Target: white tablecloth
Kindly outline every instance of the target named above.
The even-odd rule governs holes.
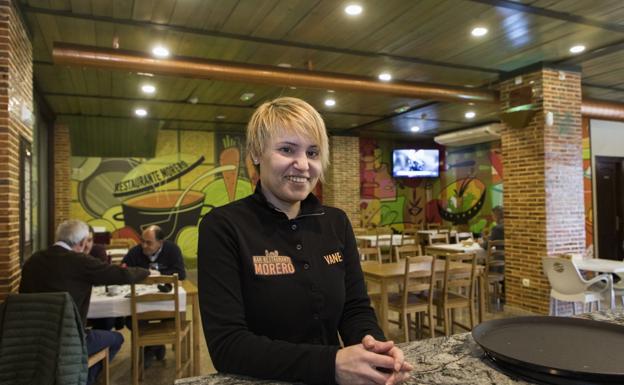
[[[467,253],[474,252],[479,259],[485,258],[487,255],[486,251],[476,242],[469,246],[464,246],[461,242],[454,244],[437,244],[426,246],[426,250],[431,249],[437,250],[445,252],[458,253],[463,252]],[[427,254],[427,251],[424,252]]]
[[[118,294],[114,296],[107,295],[104,286],[97,286],[93,288],[88,314],[86,318],[103,318],[110,317],[131,316],[130,285],[120,285]],[[169,311],[175,310],[172,301],[164,301],[162,302],[145,303],[139,304],[138,311],[142,312],[158,310]],[[138,293],[158,292],[157,285],[136,285]],[[185,311],[186,307],[186,292],[182,286],[179,286],[179,291],[180,311]]]

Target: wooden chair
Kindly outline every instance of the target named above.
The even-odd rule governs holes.
[[[440,244],[448,244],[449,242],[449,234],[447,233],[437,233],[435,234],[428,234],[428,243],[429,245]]]
[[[427,223],[426,225],[426,229],[429,230],[436,230],[440,229],[441,225],[440,223]]]
[[[141,284],[168,284],[172,286],[173,290],[167,293],[162,292],[141,294],[137,293],[135,284],[131,285],[132,342],[132,385],[138,385],[139,377],[143,378],[142,361],[144,347],[165,344],[173,344],[175,352],[175,360],[176,378],[181,378],[186,370],[191,373],[191,360],[190,322],[182,319],[184,313],[180,314],[179,291],[179,283],[177,274],[170,276],[149,276]],[[143,303],[169,301],[173,306],[173,310],[138,312],[138,306]],[[185,362],[182,361],[182,346],[185,341]]]
[[[493,286],[492,293],[493,297],[499,306],[502,295],[502,290],[505,279],[505,275],[504,270],[505,266],[504,255],[504,240],[496,240],[488,242],[488,246],[485,271],[487,286],[486,292],[487,306],[491,308],[490,286]]]
[[[376,241],[375,246],[379,247],[381,251],[382,261],[392,261],[393,241],[393,230],[389,227],[378,227],[376,230]],[[388,241],[388,244],[384,244]]]
[[[88,357],[88,368],[90,368],[96,364],[101,361],[103,366],[102,368],[103,382],[104,385],[110,385],[110,369],[109,350],[108,346],[107,347],[93,354]]]
[[[115,248],[125,248],[129,249],[137,245],[138,244],[134,239],[130,238],[111,238],[110,243],[111,244],[106,245],[107,250],[108,249]]]
[[[469,239],[474,241],[473,234],[470,232],[456,232],[454,238],[455,238],[455,242],[458,243],[465,240],[469,240]]]
[[[419,238],[418,229],[414,227],[410,227],[412,228],[405,228],[402,233],[401,236],[401,241],[399,245],[395,245],[395,246],[399,246],[409,244],[415,244],[419,243]]]
[[[454,331],[455,325],[459,326],[470,331],[475,326],[476,316],[475,308],[476,290],[476,257],[475,253],[458,253],[447,255],[443,258],[445,265],[442,288],[434,290],[433,304],[437,306],[440,314],[444,320],[444,334],[449,337],[451,331]],[[466,326],[455,321],[455,311],[462,308],[468,309],[470,325]],[[463,262],[463,266],[459,267],[454,263]],[[442,259],[437,256],[436,259]]]
[[[375,261],[381,263],[382,261],[381,252],[379,248],[380,247],[358,247],[358,252],[360,256],[360,260],[363,261]]]
[[[394,254],[397,260],[398,261],[408,256],[422,256],[422,250],[420,244],[407,244],[409,245],[395,246],[394,250]]]
[[[417,256],[415,257],[406,257],[404,278],[402,284],[402,291],[399,293],[390,293],[388,297],[388,309],[398,312],[401,316],[401,326],[404,332],[405,343],[409,341],[411,320],[410,319],[411,314],[417,313],[418,336],[420,337],[423,324],[421,315],[426,312],[428,316],[428,324],[430,336],[434,337],[433,304],[430,294],[433,290],[435,283],[434,263],[435,259],[431,256]],[[418,271],[411,272],[411,267],[417,265],[426,266],[428,269],[418,269]]]

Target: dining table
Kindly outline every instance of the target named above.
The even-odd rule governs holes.
[[[481,247],[478,242],[467,243],[463,242],[451,244],[445,244],[447,243],[429,245],[425,246],[425,255],[434,255],[440,253],[475,253],[478,261],[480,262],[484,261],[487,254],[486,250]]]
[[[93,287],[87,318],[96,318],[123,317],[131,315],[130,300],[130,285],[111,285],[107,287],[103,286],[97,286]],[[199,375],[200,363],[201,346],[199,305],[198,290],[195,284],[188,280],[181,280],[179,288],[180,309],[185,311],[190,304],[191,308],[191,320],[192,336],[193,358],[192,371],[193,375]],[[165,306],[161,304],[155,303],[154,305],[150,304],[139,304],[139,312],[151,310],[170,310],[170,304]],[[138,293],[158,292],[158,289],[153,285],[143,285],[139,284],[135,286]]]
[[[382,330],[387,336],[389,331],[388,312],[388,287],[394,284],[400,284],[404,278],[405,274],[405,260],[391,263],[365,262],[361,264],[365,280],[369,283],[375,283],[379,285],[380,289],[379,322]],[[485,285],[484,270],[483,266],[477,266],[478,319],[480,323],[483,320],[485,308]],[[410,272],[417,273],[421,269],[424,277],[429,273],[429,264],[416,265],[410,267]],[[435,265],[435,272],[441,276],[445,268],[445,261],[441,260],[436,260]],[[472,266],[470,264],[461,262],[451,262],[451,268],[459,268],[468,266]]]
[[[392,246],[398,246],[403,244],[403,236],[400,234],[392,234],[392,239],[389,234],[380,235],[378,238],[377,235],[372,234],[370,235],[356,235],[356,239],[363,240],[367,241],[371,247],[377,247],[390,246],[392,241]],[[408,239],[404,244],[414,244],[415,241],[412,239]]]
[[[470,332],[448,336],[414,341],[398,344],[404,353],[405,361],[409,362],[414,367],[404,384],[411,385],[434,384],[444,385],[449,384],[510,385],[531,385],[540,384],[533,380],[520,378],[516,375],[509,375],[497,368],[486,355],[484,351],[474,340]],[[263,380],[227,373],[216,373],[202,376],[179,379],[175,381],[174,385],[250,385],[254,384],[273,385],[285,385],[290,383],[273,380]],[[624,309],[618,309],[614,311],[608,310],[582,314],[576,317],[607,323],[624,325]]]

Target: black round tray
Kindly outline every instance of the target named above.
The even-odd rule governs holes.
[[[539,383],[554,384],[624,384],[624,326],[609,323],[577,318],[534,316],[503,319],[484,322],[475,327],[472,332],[473,339],[485,350],[487,356],[500,369],[511,374],[533,380]]]

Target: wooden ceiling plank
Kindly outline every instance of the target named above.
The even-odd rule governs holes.
[[[71,11],[75,13],[79,13],[90,14],[92,13],[91,4],[91,0],[70,0],[71,7]]]
[[[160,24],[165,24],[170,23],[175,8],[177,4],[177,0],[153,0],[153,8],[151,20],[152,22]]]

